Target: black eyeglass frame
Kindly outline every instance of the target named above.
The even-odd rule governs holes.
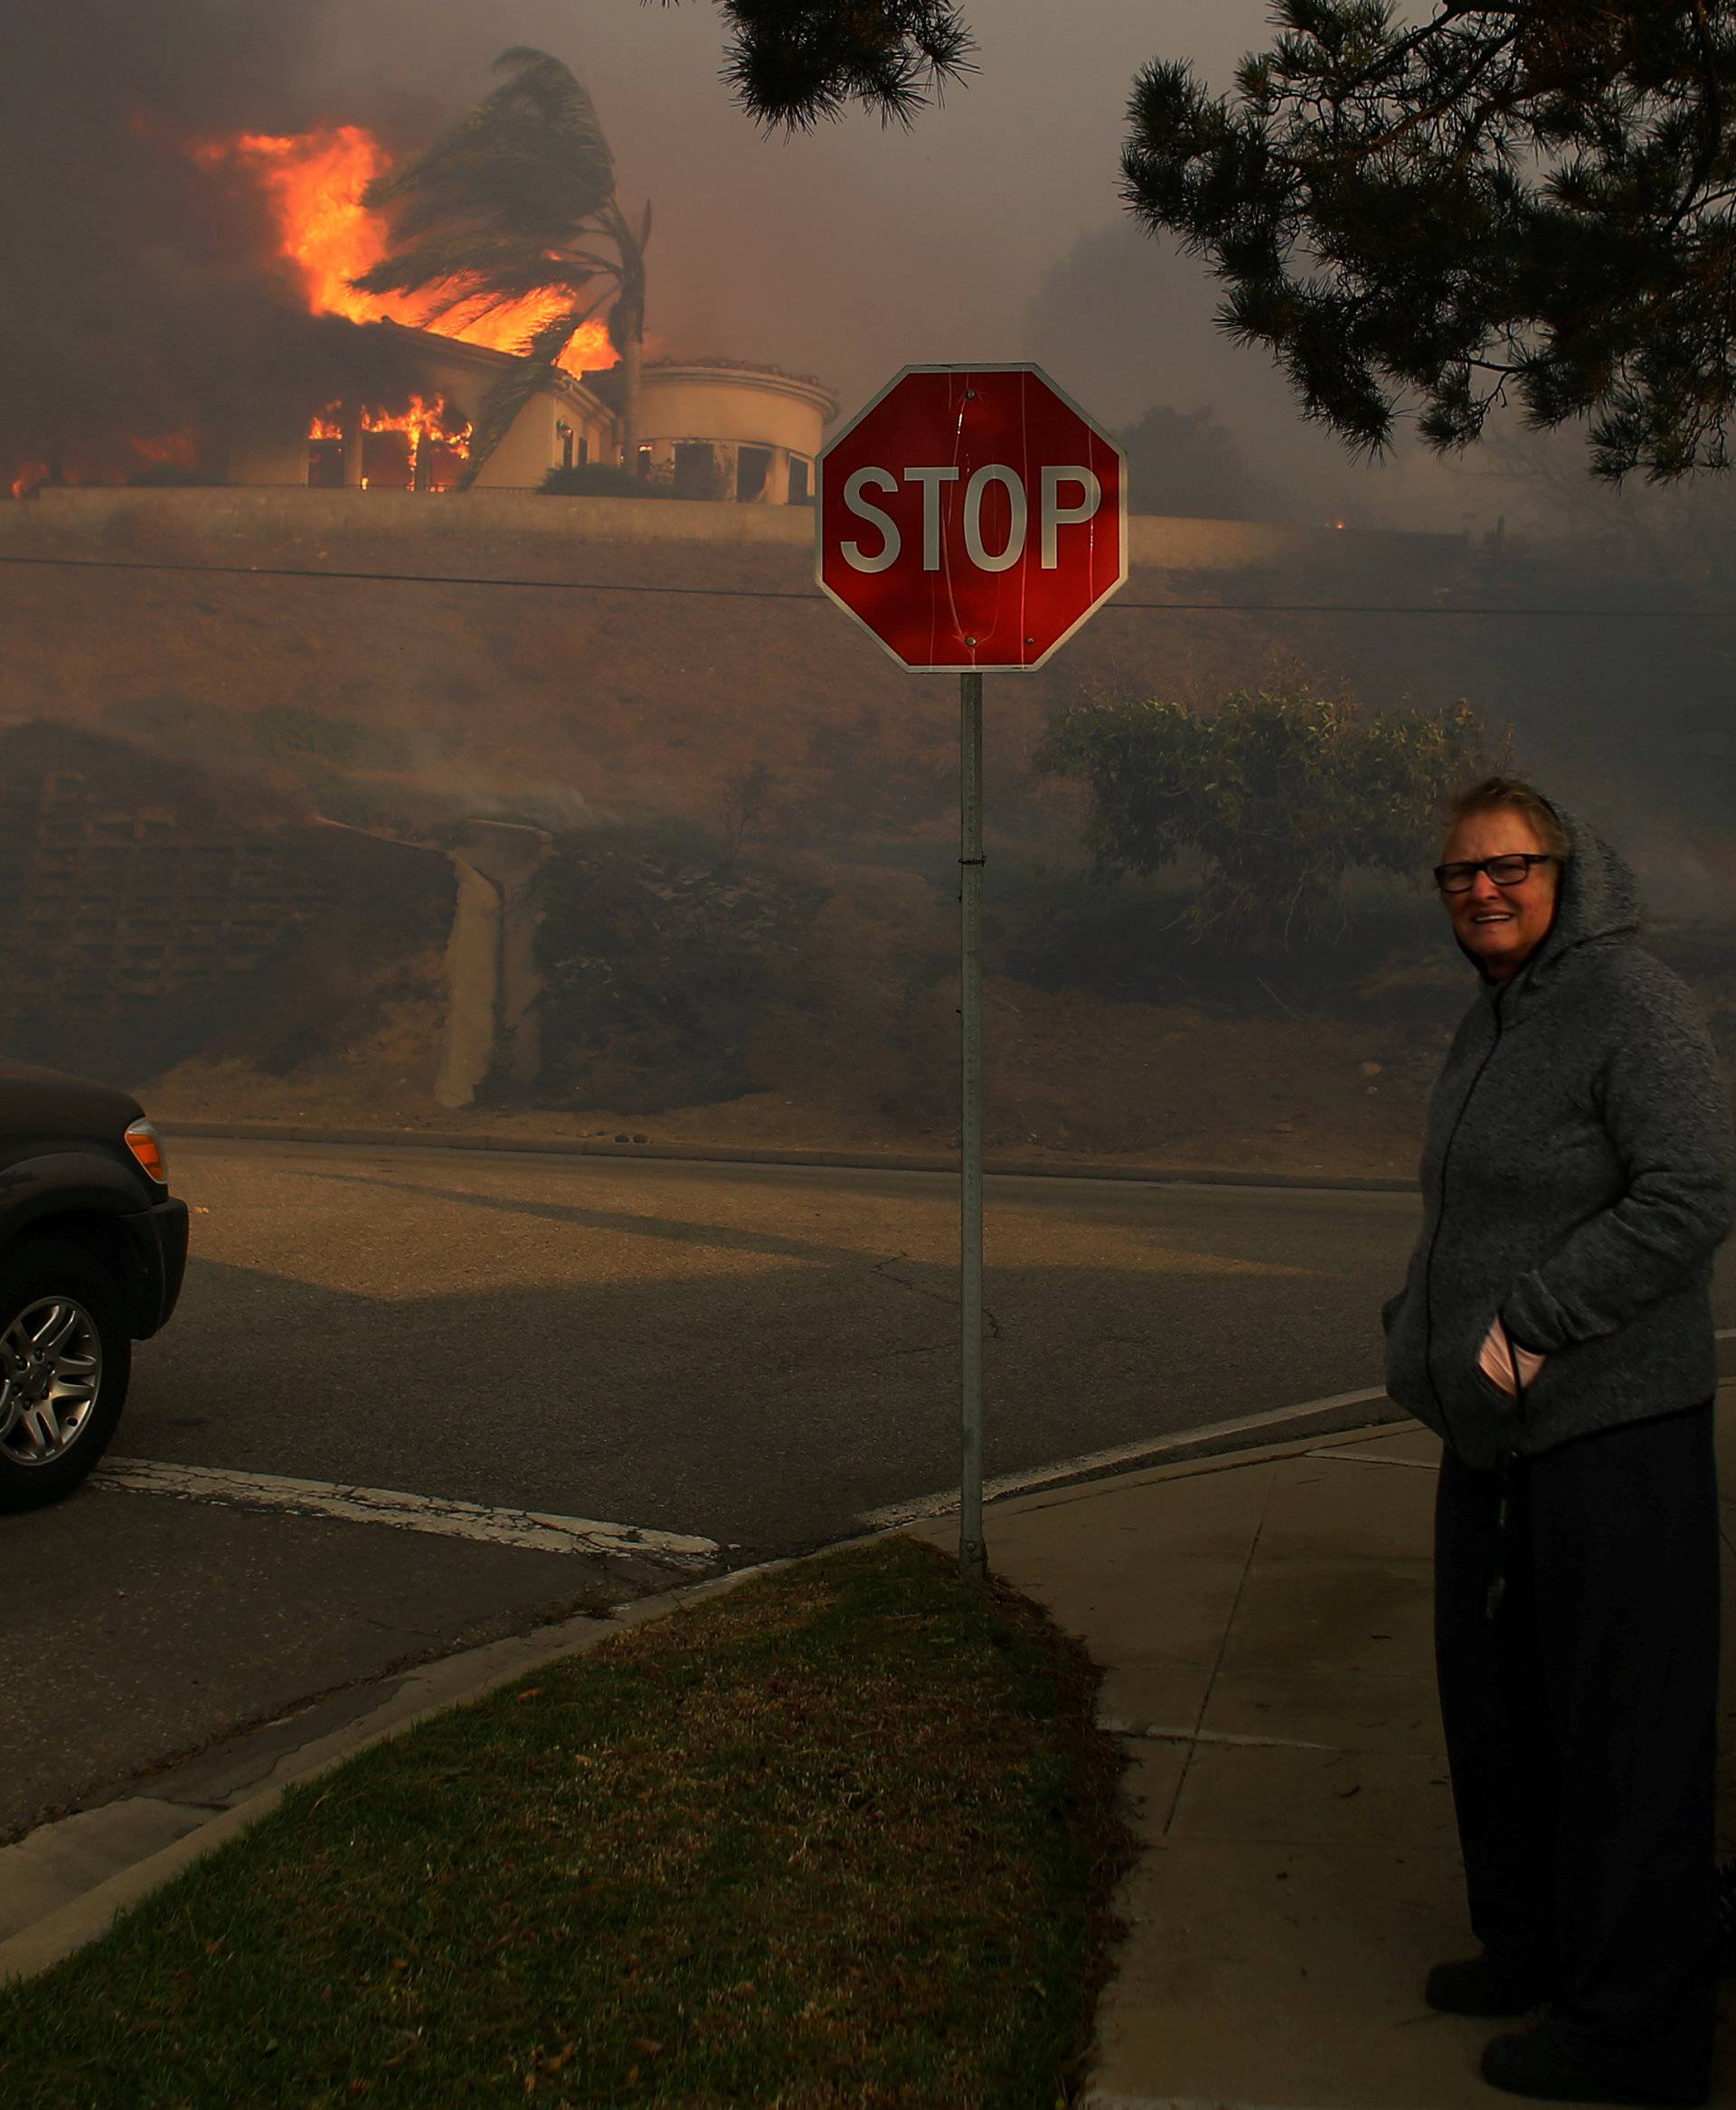
[[[1478,861],[1456,861],[1431,868],[1439,890],[1443,893],[1468,892],[1474,885],[1477,872],[1486,871],[1497,887],[1510,888],[1526,883],[1535,864],[1549,862],[1561,863],[1565,861],[1554,853],[1540,852],[1514,852]],[[1503,880],[1497,877],[1493,869],[1495,864],[1523,862],[1524,871],[1512,879]],[[1449,871],[1467,874],[1462,886],[1448,887],[1444,877]]]

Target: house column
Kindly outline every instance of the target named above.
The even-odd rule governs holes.
[[[768,503],[781,505],[788,504],[789,495],[789,450],[787,447],[774,446],[770,448],[770,459],[761,495],[762,500]]]
[[[350,401],[344,404],[341,414],[343,439],[343,482],[345,488],[360,488],[363,476],[363,444],[362,406],[357,402]]]

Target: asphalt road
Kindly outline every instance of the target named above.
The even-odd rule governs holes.
[[[849,1535],[864,1513],[957,1484],[958,1389],[958,1182],[935,1174],[184,1140],[174,1146],[172,1182],[195,1210],[188,1283],[172,1326],[140,1350],[114,1457],[370,1488],[707,1537],[731,1566]],[[121,1487],[103,1472],[71,1501],[5,1524],[10,1616],[0,1640],[0,1689],[31,1699],[4,1727],[0,1838],[121,1789],[133,1776],[397,1665],[675,1580],[657,1559],[561,1553]],[[986,1236],[986,1470],[992,1478],[1381,1382],[1380,1300],[1399,1284],[1420,1217],[1410,1195],[1019,1178],[989,1182]],[[1725,1273],[1719,1323],[1736,1315],[1736,1279]]]

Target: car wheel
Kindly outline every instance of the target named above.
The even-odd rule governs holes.
[[[64,1494],[85,1477],[107,1448],[118,1421],[129,1380],[131,1342],[121,1317],[120,1294],[113,1277],[97,1258],[71,1241],[44,1239],[0,1256],[0,1512],[30,1509]]]

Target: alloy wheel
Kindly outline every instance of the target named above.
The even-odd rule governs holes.
[[[38,1466],[55,1462],[78,1440],[94,1411],[101,1384],[103,1360],[99,1335],[90,1313],[73,1297],[50,1295],[24,1307],[0,1334],[0,1455],[19,1465]]]

